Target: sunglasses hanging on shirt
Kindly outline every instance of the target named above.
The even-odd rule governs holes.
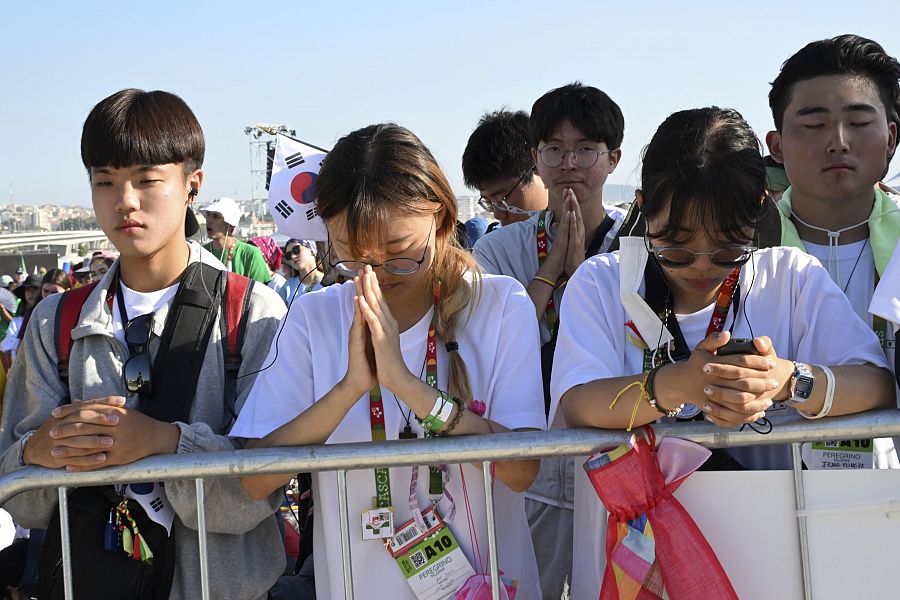
[[[148,396],[152,396],[152,365],[149,350],[149,344],[152,336],[155,313],[141,314],[129,320],[124,301],[121,283],[117,277],[117,300],[121,318],[124,325],[124,336],[130,355],[123,367],[123,375],[127,390],[132,393],[138,393]]]

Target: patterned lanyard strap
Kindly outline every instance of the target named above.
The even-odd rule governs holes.
[[[450,506],[444,519],[451,521],[455,518],[455,502],[448,489],[450,478],[449,470],[447,465],[429,465],[429,496],[432,503],[435,507],[442,497],[446,496]],[[428,332],[426,351],[425,382],[433,388],[438,390],[436,323],[439,304],[439,284],[435,283],[433,290],[434,296],[434,313]],[[412,470],[408,500],[409,506],[415,520],[423,531],[427,529],[419,507],[417,494],[418,476],[419,467],[413,466]],[[426,428],[424,432],[424,438],[430,438],[435,437],[435,433]]]
[[[735,289],[741,272],[741,267],[736,267],[729,275],[720,287],[716,302],[713,311],[706,333],[707,337],[710,333],[722,331],[733,302]],[[647,347],[644,352],[644,357],[643,370],[649,370],[655,366],[654,355],[654,351]],[[667,321],[669,315],[661,315],[664,321]],[[677,320],[673,315],[674,324],[677,328]],[[668,359],[664,355],[663,360]]]
[[[429,326],[426,347],[426,357],[425,382],[436,390],[438,386],[437,363],[436,316],[439,299],[439,286],[435,283],[434,290],[434,314]],[[386,441],[384,410],[380,385],[376,382],[369,392],[371,436],[373,441]],[[379,509],[392,506],[389,471],[386,467],[375,468],[376,505]],[[445,465],[429,467],[429,493],[433,502],[437,502],[445,493],[445,479],[450,479]],[[411,502],[414,494],[417,477],[418,469],[413,466],[413,480],[411,484]],[[434,437],[434,433],[426,429],[425,438]]]
[[[386,441],[384,411],[380,386],[376,381],[369,393],[371,436],[372,441]],[[387,508],[392,506],[389,471],[388,467],[377,467],[375,471],[376,505],[379,508]]]
[[[545,209],[540,212],[537,225],[536,238],[537,255],[540,269],[549,253],[549,240],[546,230],[546,217],[548,210]],[[553,294],[552,292],[544,313],[546,322],[552,336],[558,326],[558,314],[555,305]]]

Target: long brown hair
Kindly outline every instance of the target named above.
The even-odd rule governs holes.
[[[429,213],[435,216],[435,253],[428,275],[439,285],[440,301],[435,308],[436,332],[445,343],[456,341],[457,328],[466,319],[480,291],[480,272],[472,256],[459,245],[456,235],[456,201],[449,183],[428,148],[412,132],[395,124],[388,123],[369,126],[352,132],[339,140],[322,165],[316,184],[318,214],[326,221],[345,214],[351,253],[363,256],[368,249],[384,247],[388,224],[399,215],[410,216]],[[458,351],[451,351],[448,393],[467,402],[473,399],[468,371]],[[463,276],[472,273],[471,282]]]

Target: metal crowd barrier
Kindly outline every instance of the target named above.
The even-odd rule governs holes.
[[[83,486],[194,479],[196,483],[202,599],[210,599],[205,512],[204,480],[258,474],[337,471],[345,596],[349,600],[353,599],[353,585],[351,573],[346,471],[384,466],[407,466],[446,463],[482,462],[484,466],[488,537],[493,599],[500,600],[493,504],[490,482],[490,463],[499,461],[570,455],[587,455],[602,447],[613,447],[622,443],[631,435],[621,431],[577,429],[561,431],[522,432],[443,438],[231,451],[149,457],[129,465],[112,467],[92,472],[73,473],[36,467],[26,467],[0,477],[0,507],[20,492],[57,487],[60,510],[65,597],[71,600],[73,596],[68,520],[67,489]],[[811,592],[803,481],[799,453],[799,442],[900,436],[900,411],[882,410],[819,421],[797,420],[782,422],[769,434],[761,435],[749,429],[742,432],[723,430],[706,423],[665,424],[653,426],[658,438],[671,436],[689,440],[709,448],[722,448],[793,443],[793,467],[805,598],[811,599]]]

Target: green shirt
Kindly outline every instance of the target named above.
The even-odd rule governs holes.
[[[221,251],[217,252],[213,250],[211,241],[203,247],[222,261],[230,271],[266,284],[270,282],[272,275],[259,248],[239,240],[235,240],[235,245],[230,253]]]

